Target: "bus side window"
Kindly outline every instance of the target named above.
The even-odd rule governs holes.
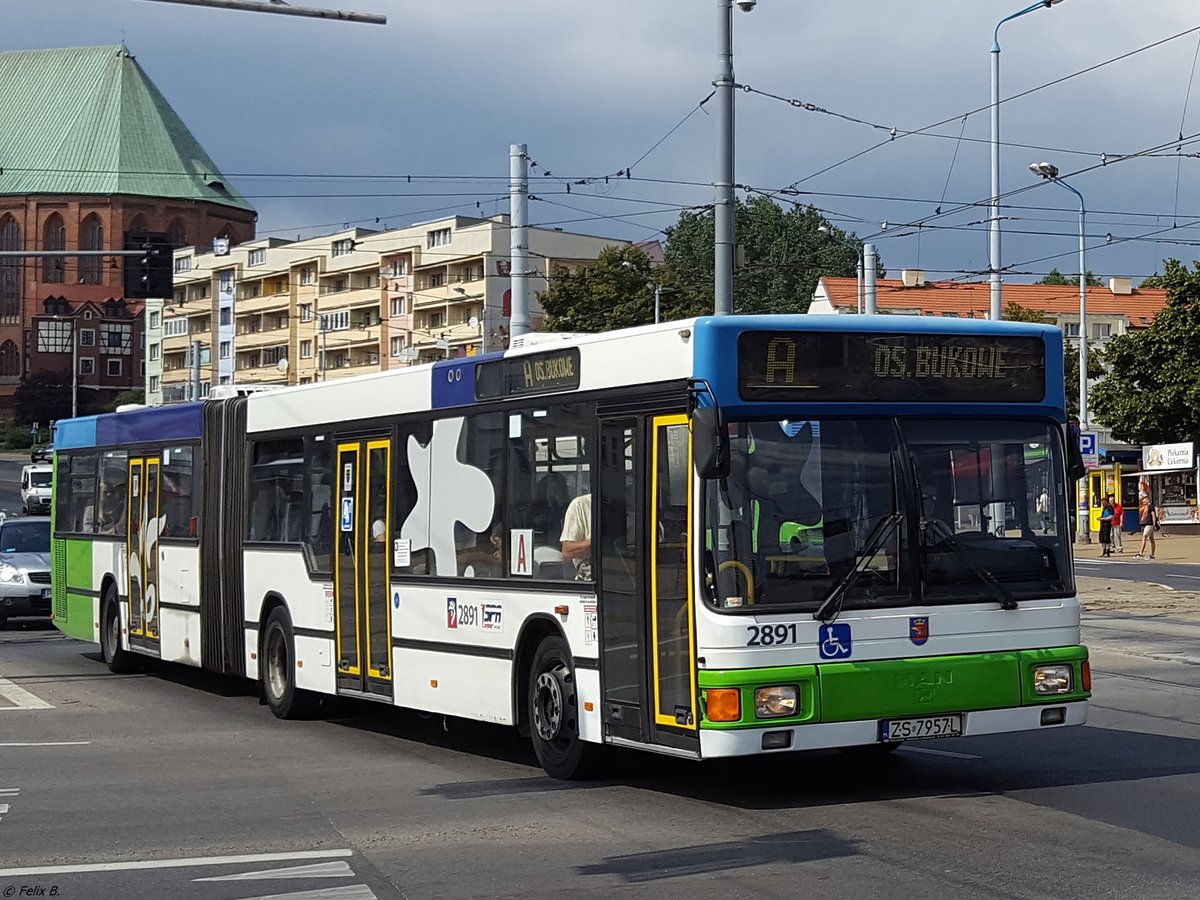
[[[307,440],[306,477],[309,493],[308,527],[305,539],[310,549],[317,570],[323,572],[331,571],[333,542],[332,443],[327,435],[322,441],[310,436]]]
[[[427,446],[431,439],[431,423],[423,422],[401,427],[398,432],[393,458],[393,528],[392,541],[400,539],[405,524],[416,505],[418,490],[411,473],[408,456],[410,437],[422,446]],[[428,548],[410,549],[409,567],[396,569],[398,574],[423,575],[434,571],[431,562],[432,553]]]

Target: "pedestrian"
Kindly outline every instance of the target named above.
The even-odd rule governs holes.
[[[1102,556],[1109,557],[1112,555],[1111,543],[1112,538],[1113,512],[1113,508],[1109,498],[1106,497],[1102,503],[1099,528],[1099,540],[1102,546]]]
[[[1109,499],[1111,503],[1113,511],[1113,522],[1112,537],[1113,551],[1117,553],[1123,553],[1123,539],[1122,534],[1124,510],[1119,498],[1109,494]]]
[[[1144,493],[1139,496],[1139,520],[1142,530],[1142,539],[1141,548],[1134,558],[1141,559],[1155,559],[1155,551],[1156,547],[1155,532],[1159,527],[1159,519],[1157,511],[1148,494]],[[1147,556],[1147,546],[1150,550]]]
[[[1042,516],[1042,534],[1048,534],[1051,523],[1051,504],[1050,497],[1047,490],[1044,488],[1036,502],[1036,512]]]

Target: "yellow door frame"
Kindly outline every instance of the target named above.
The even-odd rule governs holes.
[[[370,565],[369,553],[362,570],[364,604],[366,620],[366,639],[368,673],[370,677],[388,681],[392,679],[391,652],[391,640],[392,628],[390,599],[388,595],[390,586],[391,558],[389,543],[392,532],[392,514],[390,494],[392,475],[391,438],[365,442],[365,459],[364,470],[361,474],[360,483],[368,489],[371,482],[371,450],[380,449],[385,450],[384,461],[385,502],[384,523],[384,605],[386,620],[385,630],[388,658],[387,672],[372,667],[371,638],[372,634],[370,609],[371,604]],[[363,517],[361,524],[369,530],[372,524],[366,520],[369,515]],[[366,540],[371,541],[372,537],[368,532]]]
[[[651,452],[650,505],[650,616],[652,632],[654,718],[655,724],[694,730],[698,729],[696,683],[694,599],[692,574],[693,568],[693,512],[692,445],[690,425],[688,431],[688,469],[686,545],[687,591],[685,611],[688,631],[688,666],[690,689],[690,724],[680,724],[675,717],[660,712],[659,632],[658,627],[658,553],[657,525],[659,514],[659,429],[689,424],[689,417],[683,414],[656,416],[652,420]]]

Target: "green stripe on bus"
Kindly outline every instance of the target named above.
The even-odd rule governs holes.
[[[1081,665],[1087,658],[1086,646],[934,657],[735,670],[700,670],[698,683],[701,691],[716,688],[738,688],[741,696],[741,720],[734,722],[702,722],[702,728],[719,729],[780,726],[820,722],[840,722],[1005,708],[1085,699],[1090,695],[1082,689]],[[802,707],[798,716],[758,720],[754,713],[754,688],[778,685],[798,685]],[[1033,693],[1033,675],[1035,666],[1060,663],[1073,666],[1075,688],[1068,694],[1043,696]]]

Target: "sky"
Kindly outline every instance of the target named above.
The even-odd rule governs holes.
[[[530,223],[636,240],[659,237],[687,209],[700,209],[713,201],[716,133],[711,87],[717,68],[717,5],[709,0],[351,0],[328,8],[387,14],[388,25],[376,26],[185,6],[148,0],[5,0],[0,6],[0,51],[125,43],[227,177],[259,210],[259,235],[294,239],[350,226],[400,227],[446,215],[506,214],[509,144],[525,143],[532,161]],[[737,92],[736,175],[741,197],[765,195],[816,206],[837,226],[875,243],[890,275],[920,267],[930,279],[987,280],[991,37],[997,21],[1023,7],[1021,0],[760,0],[752,13],[734,12],[734,61]],[[1200,156],[1200,112],[1200,83],[1193,84],[1200,38],[1194,0],[1065,0],[1006,23],[1001,30],[1001,187],[1006,196],[1002,261],[1008,282],[1030,282],[1053,268],[1077,272],[1079,201],[1029,172],[1030,162],[1052,162],[1086,200],[1088,268],[1101,277],[1152,275],[1168,256],[1190,262],[1200,254]]]

